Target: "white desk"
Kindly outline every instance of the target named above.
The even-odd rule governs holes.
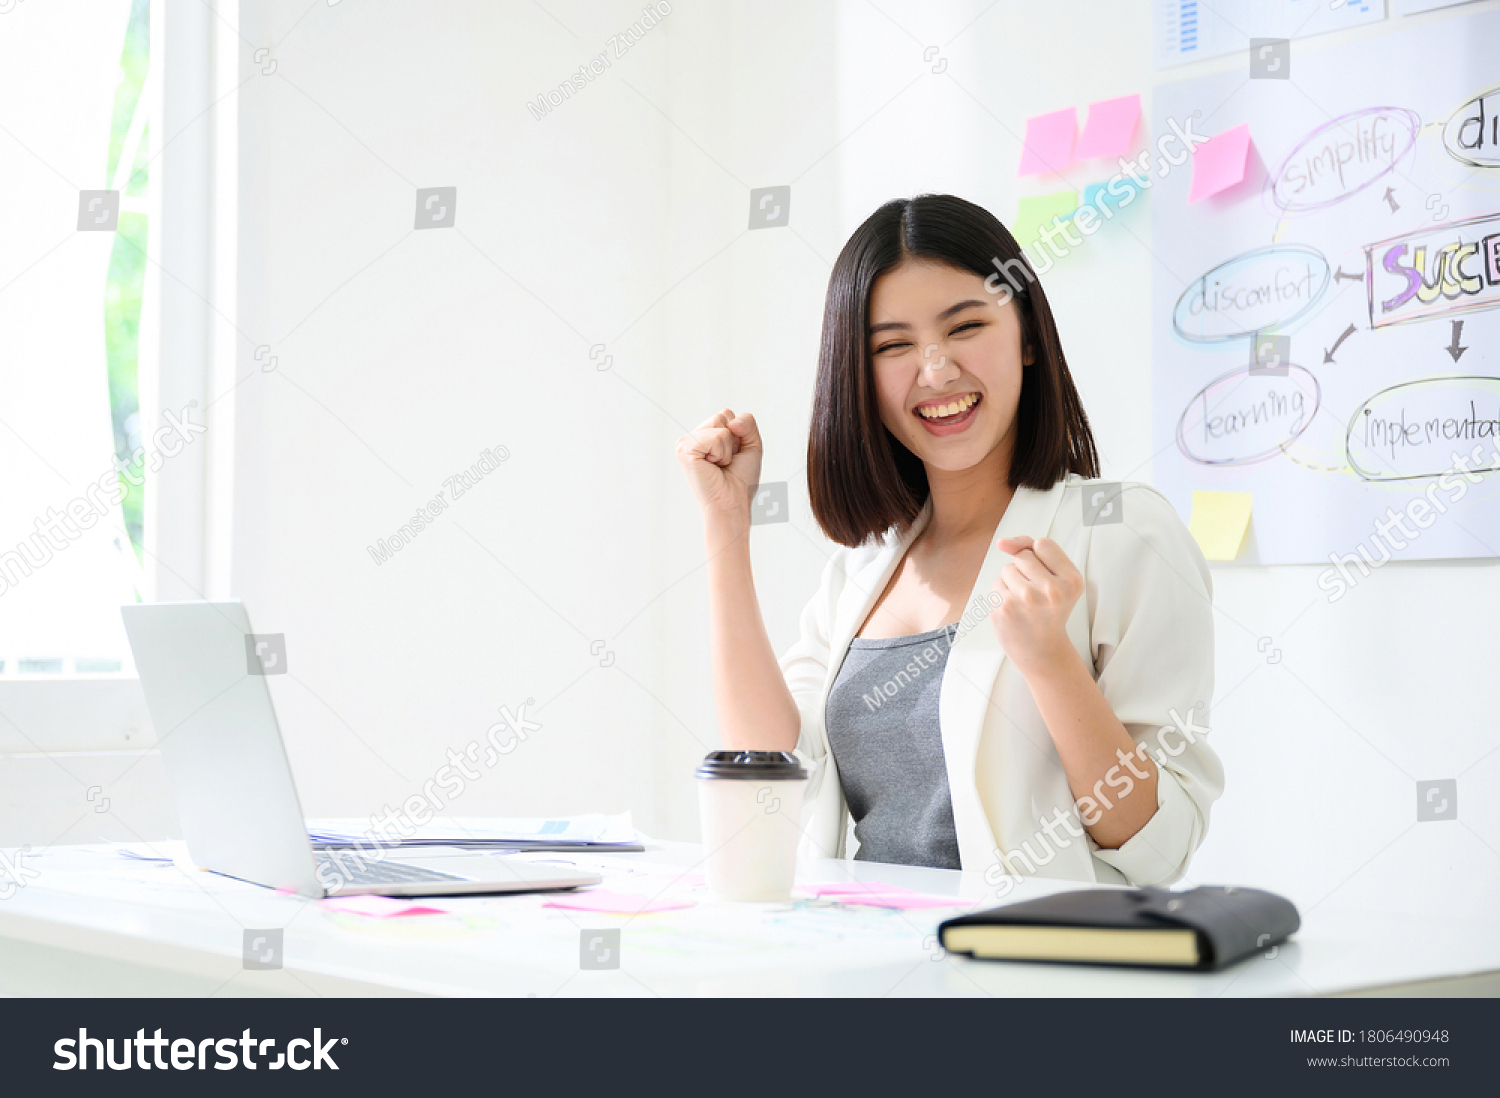
[[[1319,908],[1306,915],[1302,931],[1272,957],[1258,956],[1220,974],[1165,973],[977,961],[945,955],[935,944],[935,926],[961,909],[889,910],[812,901],[756,905],[716,903],[701,886],[675,879],[697,866],[699,848],[689,844],[649,843],[646,854],[553,857],[603,867],[606,888],[697,901],[690,909],[625,916],[544,908],[546,894],[429,901],[453,913],[380,918],[333,912],[317,903],[168,863],[135,862],[103,846],[55,848],[25,859],[41,875],[0,903],[0,995],[473,995],[546,996],[739,995],[980,996],[1277,996],[1358,992],[1395,986],[1417,994],[1494,994],[1500,991],[1500,938],[1492,922],[1456,917],[1437,920]],[[802,864],[798,884],[878,880],[928,893],[980,899],[983,882],[951,871],[822,860]],[[243,930],[284,927],[284,968],[263,972],[242,968]],[[580,930],[621,927],[621,968],[581,971]],[[1027,879],[1008,898],[1024,899],[1075,886]]]

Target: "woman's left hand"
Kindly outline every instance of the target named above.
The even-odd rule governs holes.
[[[1065,630],[1068,617],[1085,587],[1082,575],[1055,540],[1022,536],[1000,539],[997,547],[1016,558],[1005,566],[992,588],[1003,600],[989,617],[1003,649],[1024,675],[1056,668],[1077,654]]]

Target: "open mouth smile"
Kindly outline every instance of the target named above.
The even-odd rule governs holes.
[[[976,392],[970,392],[955,397],[925,402],[913,408],[913,412],[930,433],[941,436],[956,433],[963,430],[976,414],[976,410],[982,401],[982,395]]]

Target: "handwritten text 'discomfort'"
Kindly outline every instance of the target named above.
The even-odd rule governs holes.
[[[1276,245],[1247,252],[1213,268],[1189,285],[1177,301],[1173,314],[1174,329],[1184,340],[1213,344],[1283,327],[1302,315],[1316,303],[1328,286],[1331,271],[1325,258],[1314,249],[1299,245]]]

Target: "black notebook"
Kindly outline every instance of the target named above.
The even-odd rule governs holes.
[[[1178,893],[1159,889],[1092,889],[1071,891],[950,919],[939,925],[940,939],[945,949],[977,958],[1162,967],[1205,971],[1220,969],[1283,941],[1300,927],[1299,913],[1290,901],[1263,890],[1229,887],[1203,887]]]

